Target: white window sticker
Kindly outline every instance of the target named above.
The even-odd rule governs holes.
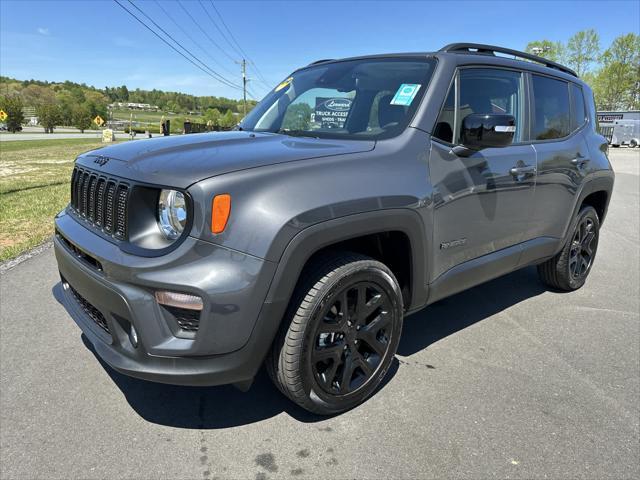
[[[412,102],[417,94],[421,86],[420,84],[402,84],[398,89],[390,103],[392,105],[410,106]]]

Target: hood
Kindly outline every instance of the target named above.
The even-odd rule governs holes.
[[[78,157],[77,163],[94,170],[140,182],[183,188],[203,179],[245,169],[287,162],[368,151],[374,149],[375,141],[321,139],[285,136],[280,134],[233,131],[163,137],[125,142],[85,153]]]

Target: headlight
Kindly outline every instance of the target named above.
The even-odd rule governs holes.
[[[184,230],[187,219],[187,210],[184,195],[180,192],[173,190],[161,190],[158,206],[158,223],[161,230],[167,239],[174,240],[178,238]]]

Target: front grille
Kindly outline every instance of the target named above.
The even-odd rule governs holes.
[[[128,227],[127,214],[130,188],[129,184],[80,167],[75,167],[72,175],[71,186],[71,206],[75,213],[94,226],[109,235],[122,240],[127,239]]]
[[[106,332],[109,333],[109,328],[104,315],[89,302],[76,291],[70,284],[66,283],[73,296],[78,304],[82,309],[87,316],[97,325],[101,328]]]

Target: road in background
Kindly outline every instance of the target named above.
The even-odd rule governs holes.
[[[122,376],[98,361],[59,301],[61,289],[52,249],[9,270],[0,278],[2,307],[0,325],[0,470],[2,478],[191,478],[443,478],[640,478],[640,363],[639,150],[620,149],[611,151],[617,176],[612,202],[601,235],[598,257],[585,287],[574,293],[549,292],[539,281],[534,268],[527,268],[432,305],[405,320],[404,333],[388,383],[364,405],[332,419],[310,416],[280,395],[262,372],[248,394],[230,387],[190,388],[154,384]]]
[[[73,132],[58,132],[51,134],[46,134],[40,131],[28,132],[23,131],[19,133],[10,133],[4,132],[0,133],[0,142],[9,141],[42,140],[72,139],[77,138],[84,138],[88,139],[93,138],[102,138],[102,132],[94,131],[86,131],[85,133]],[[129,134],[122,132],[115,132],[116,139],[121,140],[129,138]],[[147,138],[142,135],[138,134],[135,138]],[[158,133],[153,136],[160,136]]]

